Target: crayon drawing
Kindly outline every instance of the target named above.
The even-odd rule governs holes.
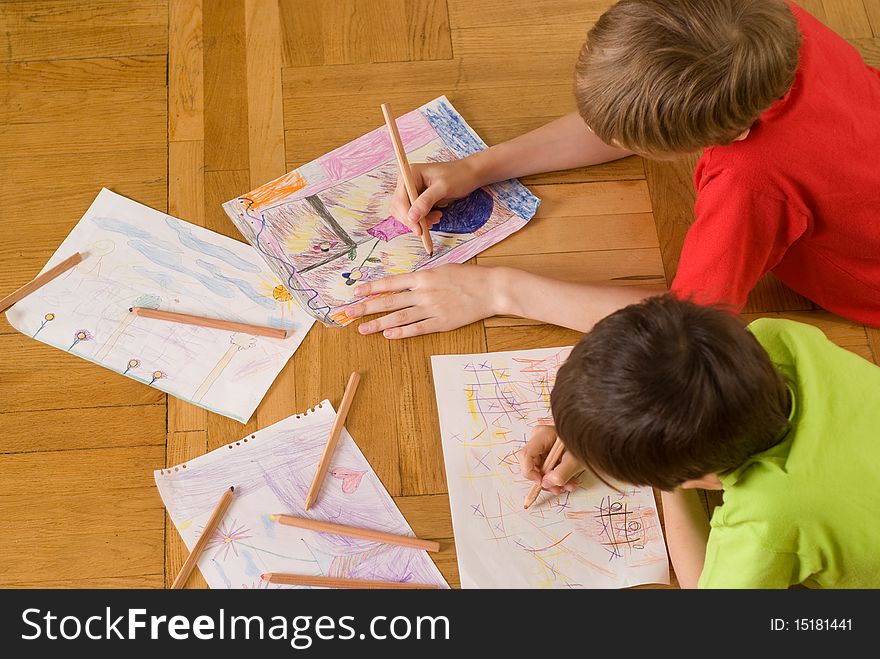
[[[248,245],[168,216],[104,189],[43,269],[48,269],[78,250],[85,255],[81,263],[7,310],[7,319],[21,332],[175,396],[245,423],[315,321],[305,313],[289,309],[290,299],[274,290],[282,285],[266,272],[263,262]],[[278,340],[136,317],[128,309],[138,306],[287,329],[288,339]]]
[[[170,516],[188,548],[192,549],[225,488],[235,486],[235,498],[197,565],[211,588],[260,588],[260,574],[274,572],[445,585],[445,581],[425,551],[279,525],[273,517],[278,514],[288,514],[404,535],[412,535],[411,529],[347,431],[343,430],[329,469],[333,477],[325,479],[319,500],[306,514],[303,504],[336,413],[327,399],[311,410],[291,417],[186,463],[154,472],[155,481]]]
[[[382,127],[257,189],[224,204],[224,208],[249,243],[257,249],[271,269],[307,312],[327,325],[348,325],[344,309],[355,300],[354,285],[387,276],[469,259],[524,226],[535,213],[539,200],[517,181],[508,181],[482,188],[444,208],[441,222],[431,230],[435,249],[433,257],[426,255],[420,239],[388,214],[398,172],[387,128]],[[410,162],[437,162],[460,158],[487,147],[443,96],[397,119],[401,137]]]
[[[613,588],[648,583],[668,583],[668,561],[652,490],[620,484],[616,491],[592,476],[582,475],[577,491],[556,496],[544,491],[527,511],[522,503],[532,483],[521,476],[516,453],[529,438],[534,425],[551,424],[550,395],[556,372],[571,348],[548,349],[468,355],[434,356],[432,362],[451,508],[462,587],[479,588]]]

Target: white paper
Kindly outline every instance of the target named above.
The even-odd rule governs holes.
[[[468,355],[434,356],[432,362],[459,569],[463,588],[615,588],[647,583],[669,583],[668,560],[652,490],[619,484],[620,493],[588,475],[581,476],[581,487],[573,493],[556,496],[543,492],[529,510],[523,510],[523,501],[532,483],[521,476],[516,454],[528,439],[534,426],[551,423],[550,394],[558,368],[568,355],[570,347]]]
[[[306,413],[291,417],[184,464],[153,472],[166,509],[187,546],[191,550],[224,491],[234,485],[234,499],[198,564],[211,588],[253,588],[268,587],[259,577],[264,572],[287,573],[430,584],[446,587],[446,582],[425,551],[300,529],[279,524],[272,515],[287,514],[403,535],[413,535],[408,524],[347,431],[343,429],[316,504],[306,513],[303,504],[336,414],[328,400]]]
[[[79,265],[47,284],[6,311],[9,322],[22,333],[215,412],[246,423],[276,377],[303,340],[314,321],[299,308],[249,245],[172,217],[104,189],[43,269],[48,269],[79,251],[86,257]],[[288,330],[288,338],[282,340],[136,317],[128,311],[135,305]]]

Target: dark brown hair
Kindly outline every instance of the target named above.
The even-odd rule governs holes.
[[[568,450],[596,473],[637,485],[649,485],[670,491],[685,481],[737,468],[750,456],[774,445],[788,427],[789,393],[784,379],[760,344],[736,316],[716,308],[697,305],[665,295],[623,308],[599,322],[577,345],[559,371],[550,399],[557,432]]]
[[[759,115],[791,88],[797,67],[800,35],[794,15],[782,0],[622,0],[602,15],[589,33],[576,65],[576,95],[579,112],[592,131],[607,144],[614,142],[638,153],[658,156],[689,153],[705,147],[730,143],[753,124]]]

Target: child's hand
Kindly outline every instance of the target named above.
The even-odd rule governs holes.
[[[557,496],[563,492],[573,492],[579,485],[577,477],[584,469],[583,465],[567,451],[563,453],[560,463],[552,470],[546,474],[542,474],[541,470],[545,459],[556,441],[557,436],[554,425],[542,425],[535,428],[529,441],[517,454],[523,476],[536,483],[541,483],[542,487]]]
[[[416,235],[421,236],[422,229],[419,220],[425,217],[431,226],[439,221],[442,213],[431,210],[436,206],[445,204],[464,197],[481,185],[471,158],[437,163],[415,164],[411,166],[416,187],[421,193],[411,207],[402,178],[399,176],[390,209],[391,215],[400,222],[410,228]]]
[[[434,332],[451,330],[495,314],[499,296],[495,294],[492,284],[500,275],[497,269],[465,264],[447,264],[433,269],[392,276],[356,287],[356,295],[363,297],[380,293],[391,293],[349,306],[345,313],[350,319],[376,313],[393,312],[360,325],[358,329],[361,334],[370,334],[382,331],[385,338],[398,339]]]

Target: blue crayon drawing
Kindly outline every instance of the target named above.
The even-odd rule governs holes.
[[[243,271],[253,273],[258,273],[262,271],[258,266],[239,257],[230,250],[218,245],[197,238],[189,227],[172,217],[168,216],[165,219],[167,225],[177,232],[180,242],[183,246],[206,255],[216,258],[231,266]]]

